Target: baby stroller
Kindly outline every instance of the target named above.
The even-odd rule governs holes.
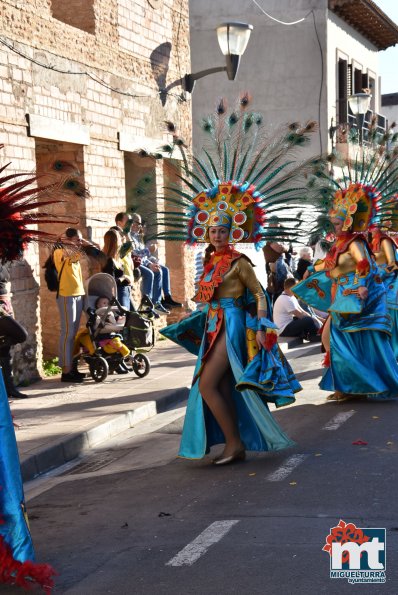
[[[151,308],[152,304],[148,303],[148,309],[137,311],[128,311],[121,307],[115,296],[117,296],[117,288],[115,280],[111,275],[104,273],[99,273],[94,275],[88,280],[86,288],[85,309],[88,318],[85,332],[88,336],[91,347],[91,352],[84,351],[75,356],[76,364],[81,359],[87,363],[92,377],[95,382],[103,382],[109,374],[114,372],[122,362],[139,377],[144,377],[150,372],[150,360],[141,350],[148,351],[154,346],[154,330],[151,318],[152,314]],[[109,353],[99,344],[118,336],[130,351],[130,355],[125,357],[119,352]],[[124,325],[118,332],[108,332],[104,329],[109,312],[116,312],[126,318]],[[97,299],[102,296],[108,298],[109,306],[101,309],[100,315],[96,315],[95,306]]]

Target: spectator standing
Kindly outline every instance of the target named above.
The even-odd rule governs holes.
[[[12,362],[10,346],[13,342],[8,341],[0,347],[0,363],[2,370],[4,382],[8,398],[16,398],[21,399],[28,398],[28,395],[20,392],[15,385],[12,372]],[[6,264],[0,264],[0,317],[6,316],[14,318],[14,314],[11,301],[10,278],[10,263]],[[23,328],[16,324],[15,325],[16,330],[20,330],[21,337],[16,337],[17,342],[22,342],[27,339],[23,332]]]
[[[304,274],[309,266],[313,263],[313,250],[309,247],[303,247],[300,251],[300,257],[297,263],[296,272],[296,279],[302,281]]]
[[[80,259],[82,246],[91,246],[91,243],[83,239],[80,231],[74,228],[68,228],[65,232],[63,239],[67,240],[68,244],[54,250],[53,259],[58,274],[59,284],[57,303],[60,315],[61,329],[59,348],[59,363],[62,369],[61,382],[77,383],[82,382],[85,375],[79,373],[73,365],[72,355],[75,336],[79,328],[83,305],[84,289]]]
[[[113,229],[109,229],[104,236],[104,244],[103,251],[107,259],[102,271],[111,275],[115,280],[117,287],[117,298],[121,306],[126,310],[130,310],[131,304],[131,289],[132,279],[126,272],[126,264],[120,256],[119,252],[122,245],[122,238],[121,234]]]
[[[284,290],[281,295],[277,298],[274,304],[273,313],[274,322],[278,326],[280,336],[286,336],[299,337],[309,339],[317,337],[318,331],[324,322],[315,315],[311,315],[302,308],[291,290],[296,283],[295,278],[287,278],[284,283]]]
[[[263,248],[267,277],[267,291],[273,303],[283,290],[283,283],[288,275],[288,266],[284,258],[284,254],[288,252],[289,247],[281,243],[268,241]],[[280,224],[276,217],[270,226],[279,228]]]

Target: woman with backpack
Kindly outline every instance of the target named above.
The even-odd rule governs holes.
[[[84,288],[80,261],[82,253],[81,249],[85,246],[91,246],[91,243],[83,239],[80,230],[68,227],[62,239],[66,243],[54,250],[53,259],[58,275],[59,286],[57,296],[57,303],[60,315],[61,327],[59,350],[59,363],[62,368],[61,382],[81,383],[85,375],[78,372],[77,368],[73,366],[73,349],[74,339],[79,327],[83,306]]]

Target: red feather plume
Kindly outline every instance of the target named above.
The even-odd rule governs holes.
[[[2,536],[0,536],[0,582],[5,584],[18,586],[30,591],[34,586],[40,586],[46,594],[50,594],[54,586],[54,581],[53,577],[58,573],[48,564],[37,564],[31,561],[20,562],[14,559],[11,549]]]
[[[73,165],[66,166],[66,162],[62,162],[62,180],[53,172],[53,181],[42,187],[38,187],[37,183],[40,177],[31,173],[18,173],[3,175],[10,163],[0,168],[0,261],[11,261],[21,258],[29,242],[36,241],[56,241],[54,234],[33,228],[38,224],[56,222],[70,224],[76,221],[72,216],[62,220],[55,215],[44,212],[39,212],[38,209],[56,203],[63,202],[64,191],[69,189],[68,180],[72,179],[74,183],[72,192],[76,190],[76,183],[80,184],[79,191],[83,185],[70,176],[73,169]],[[55,166],[52,171],[60,171]],[[81,190],[78,195],[85,195]]]

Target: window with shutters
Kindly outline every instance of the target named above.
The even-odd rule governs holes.
[[[362,70],[358,68],[354,68],[354,78],[353,93],[361,93],[363,88],[362,77]]]
[[[368,77],[368,83],[367,87],[372,97],[371,98],[370,104],[370,108],[374,113],[376,110],[376,85],[374,76],[373,76],[369,72]]]
[[[348,97],[349,93],[348,91],[349,75],[348,77],[349,72],[347,60],[339,58],[338,63],[338,78],[337,101],[337,124],[343,124],[347,122],[348,101]]]
[[[91,34],[95,34],[95,23],[94,0],[84,0],[83,2],[80,0],[51,0],[51,11],[53,18]]]

